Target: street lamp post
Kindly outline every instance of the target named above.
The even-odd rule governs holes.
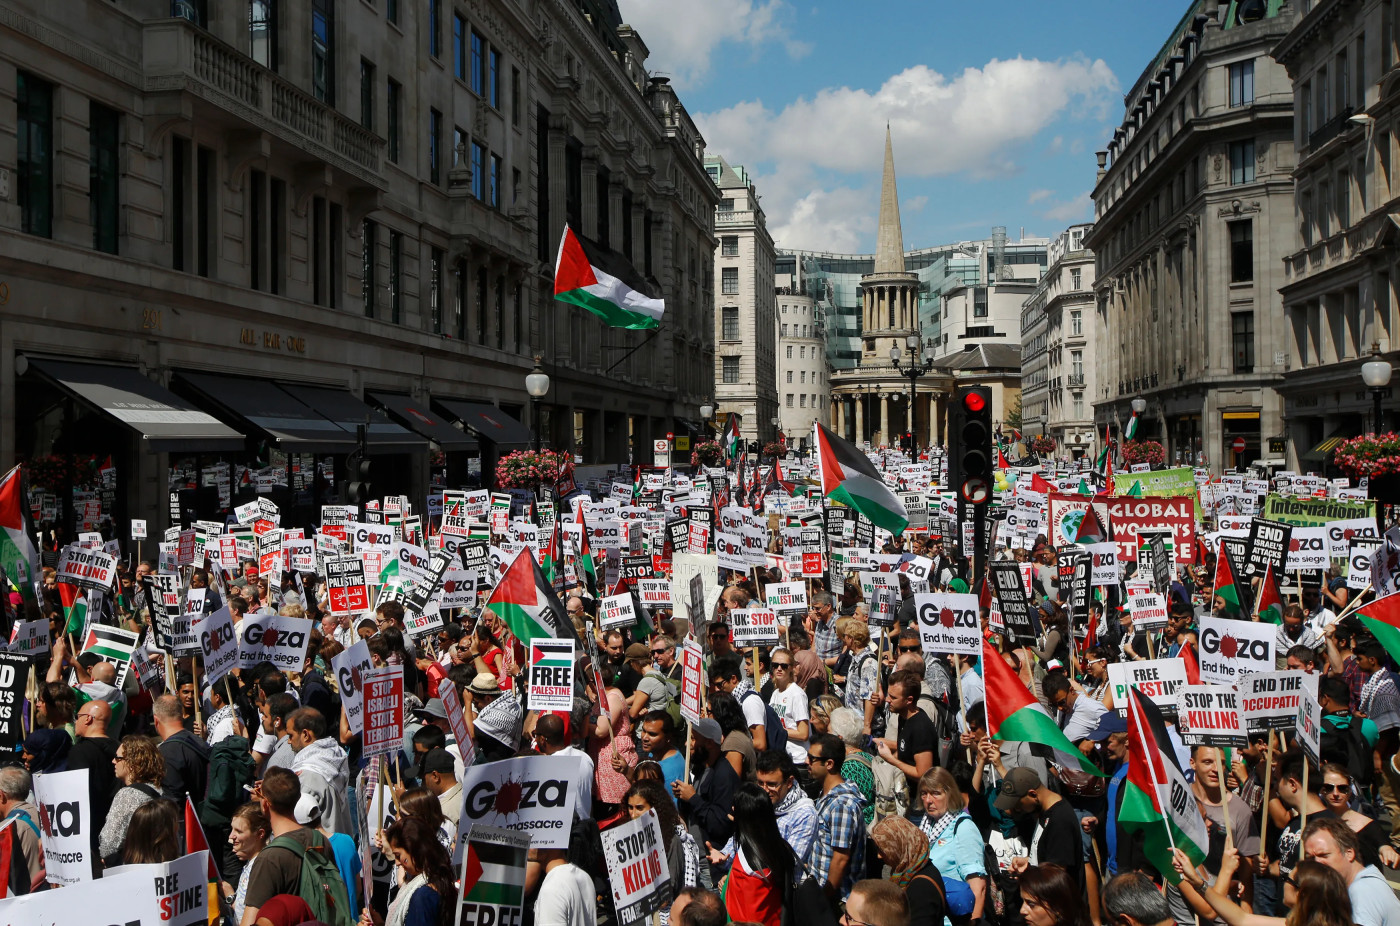
[[[902,352],[899,346],[895,345],[890,348],[889,356],[898,374],[909,378],[910,382],[908,407],[907,411],[908,421],[908,432],[911,438],[911,452],[913,451],[915,419],[916,385],[917,379],[931,371],[933,367],[933,357],[928,357],[921,364],[918,359],[920,342],[917,335],[911,334],[906,338],[906,345],[909,351],[909,364],[907,368],[900,366],[899,362],[902,356]]]
[[[550,376],[542,369],[542,358],[539,354],[534,357],[535,364],[533,369],[525,378],[526,390],[532,401],[532,415],[534,426],[534,450],[539,451],[541,447],[541,433],[540,400],[548,393],[550,386]]]
[[[704,404],[699,407],[699,412],[706,432],[702,435],[702,439],[709,439],[711,427],[710,422],[715,412],[715,407],[711,404]]]
[[[1373,401],[1374,431],[1378,435],[1382,430],[1382,420],[1383,416],[1382,401],[1385,390],[1391,379],[1393,369],[1391,363],[1381,358],[1378,343],[1372,342],[1372,359],[1362,364],[1361,371],[1363,382],[1371,389]]]

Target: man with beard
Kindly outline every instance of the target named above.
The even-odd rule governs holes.
[[[756,766],[757,782],[773,803],[779,832],[799,860],[805,859],[815,837],[817,828],[817,815],[814,801],[795,783],[796,768],[791,757],[776,750],[769,750],[758,754]],[[737,856],[737,839],[732,837],[722,851],[711,848],[708,859],[719,867]]]
[[[322,821],[327,828],[336,832],[351,832],[352,821],[346,795],[349,778],[346,753],[334,737],[329,736],[326,718],[314,708],[302,708],[290,713],[286,723],[289,740],[295,753],[290,769],[299,777],[302,792],[311,794],[324,810]]]

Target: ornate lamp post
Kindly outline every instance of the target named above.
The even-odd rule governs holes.
[[[933,370],[933,357],[925,358],[921,364],[918,358],[920,342],[918,335],[911,334],[906,339],[906,345],[909,351],[909,365],[901,368],[900,363],[903,353],[898,345],[890,347],[889,356],[898,374],[910,379],[908,411],[908,431],[912,445],[914,441],[916,388],[917,379]],[[908,449],[913,452],[914,446]]]
[[[534,369],[525,378],[525,384],[526,390],[532,401],[532,414],[535,432],[534,437],[534,450],[541,450],[541,433],[540,400],[548,393],[551,383],[550,376],[542,369],[542,358],[539,354],[534,357],[535,363]]]

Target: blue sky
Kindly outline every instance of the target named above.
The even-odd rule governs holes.
[[[1070,224],[1090,219],[1096,150],[1103,147],[1122,117],[1122,98],[1189,6],[1182,0],[1006,0],[993,4],[928,0],[867,0],[807,3],[781,0],[618,0],[625,21],[635,26],[650,49],[649,71],[669,74],[713,151],[753,171],[772,233],[780,246],[865,253],[873,249],[886,120],[892,126],[905,244],[909,248],[987,237],[993,225],[1006,225],[1010,235],[1054,235]]]

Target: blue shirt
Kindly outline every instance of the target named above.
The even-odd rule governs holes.
[[[663,775],[665,788],[668,794],[672,794],[673,803],[676,799],[671,787],[673,782],[682,780],[685,768],[684,754],[676,750],[672,755],[659,761]]]

